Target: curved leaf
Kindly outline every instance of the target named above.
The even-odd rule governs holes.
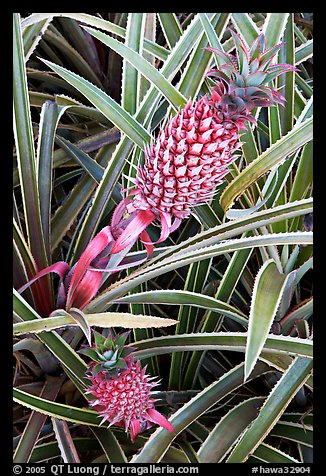
[[[189,291],[177,290],[154,290],[156,291],[151,291],[133,294],[116,300],[117,303],[137,303],[158,304],[187,305],[199,307],[205,309],[209,309],[223,314],[246,326],[248,322],[246,316],[232,306],[224,302],[202,294]]]
[[[55,48],[55,50],[64,55],[69,63],[73,69],[81,74],[92,83],[102,89],[102,83],[99,78],[94,69],[79,51],[83,48],[81,44],[77,51],[66,38],[52,25],[45,33],[44,38],[46,40],[48,47]],[[49,57],[57,63],[62,64],[58,62],[59,56],[53,56],[53,55]]]
[[[140,85],[141,77],[139,72],[129,63],[124,58],[123,62],[122,73],[121,96],[121,106],[132,114],[135,114],[140,101],[139,98]],[[145,13],[129,13],[126,28],[126,36],[125,45],[135,52],[139,53],[142,48],[144,38],[145,18]]]
[[[97,438],[107,457],[109,462],[116,463],[127,463],[127,459],[123,451],[119,442],[113,432],[107,429],[108,428],[91,427],[92,431]]]
[[[52,417],[52,424],[55,436],[57,440],[60,451],[61,456],[64,463],[81,463],[71,435],[68,426],[66,422]]]
[[[86,384],[86,380],[84,380],[85,371],[87,367],[85,363],[74,350],[59,334],[51,332],[45,332],[38,335],[38,337],[49,349],[53,354],[63,365],[65,369],[69,369],[69,374],[77,387],[77,388],[82,389]],[[14,290],[13,293],[13,308],[14,314],[18,317],[22,324],[30,322],[41,323],[43,319],[39,316],[33,308]]]
[[[251,18],[248,13],[232,13],[232,20],[235,25],[238,32],[243,38],[249,47],[253,43],[256,38],[260,33],[259,29]]]
[[[213,333],[201,333],[185,334],[166,336],[149,339],[137,342],[137,350],[133,354],[136,358],[141,359],[155,355],[160,355],[175,352],[190,350],[208,350],[212,349],[219,350],[227,350],[245,352],[245,349],[248,336],[247,332],[217,332]],[[285,355],[290,354],[295,355],[299,355],[312,358],[313,350],[313,342],[309,339],[303,339],[294,337],[277,335],[270,334],[265,341],[264,352],[268,355],[271,351],[276,354]],[[263,359],[264,355],[262,352],[261,356]]]
[[[243,431],[250,425],[251,421],[257,417],[260,408],[264,401],[264,397],[254,397],[246,400],[230,410],[217,424],[211,432],[198,451],[198,456],[201,463],[219,463],[231,449]]]
[[[211,23],[207,17],[208,16],[204,13],[199,13],[200,19],[202,23],[203,27],[211,48],[218,49],[223,51],[223,48],[215,31]],[[218,65],[223,64],[223,62],[219,56],[213,51],[215,63]]]
[[[280,417],[290,402],[309,376],[312,369],[312,360],[302,357],[298,357],[283,375],[271,392],[260,411],[258,416],[245,432],[227,460],[228,463],[237,463],[246,461],[248,457],[252,454],[277,422]]]
[[[125,39],[126,34],[126,30],[122,27],[111,22],[90,14],[82,13],[34,13],[22,20],[22,27],[23,31],[27,27],[43,20],[58,16],[67,17],[92,26],[96,27],[114,34]],[[163,60],[166,60],[169,52],[163,47],[145,38],[144,41],[144,49],[150,53]]]
[[[98,427],[100,423],[99,415],[95,410],[83,409],[51,401],[31,394],[14,387],[13,392],[13,400],[31,409],[47,415],[53,417],[80,424],[84,424]]]
[[[37,167],[37,175],[40,206],[40,211],[43,234],[48,261],[51,262],[51,246],[50,228],[51,204],[53,177],[53,149],[55,133],[59,122],[62,115],[70,106],[60,106],[52,101],[46,101],[42,107],[40,116],[39,129],[36,163]]]
[[[216,382],[214,382],[203,390],[173,414],[169,419],[175,430],[175,433],[168,432],[162,428],[158,428],[151,436],[140,452],[132,458],[131,463],[153,463],[159,462],[166,452],[169,446],[176,436],[186,428],[201,415],[227,395],[241,385],[243,377],[243,365],[240,364],[226,373]],[[266,367],[262,366],[260,369],[256,369],[256,376]]]
[[[46,29],[47,29],[53,18],[54,17],[50,16],[45,19],[31,25],[27,27],[23,30],[23,35],[24,50],[25,60],[27,61],[39,43]]]
[[[29,463],[35,444],[38,439],[43,426],[46,420],[46,416],[34,411],[33,411],[30,416],[23,433],[15,450],[13,458],[13,463]],[[59,391],[65,377],[64,376],[59,378],[55,377],[50,377],[48,377],[39,397],[50,400],[55,399]]]
[[[114,50],[129,62],[151,82],[164,96],[168,100],[175,110],[179,107],[183,107],[186,105],[187,99],[154,67],[137,53],[122,43],[107,35],[99,31],[88,27],[84,27],[85,30],[100,41]]]
[[[285,26],[289,15],[289,13],[267,13],[265,21],[263,27],[262,32],[264,33],[266,42],[266,49],[272,48],[275,45],[279,43],[284,33]]]
[[[295,151],[311,140],[313,137],[313,118],[311,117],[302,122],[299,126],[294,127],[290,132],[274,144],[246,167],[223,191],[220,199],[220,203],[223,209],[227,210],[237,197],[242,194],[245,190],[261,176],[281,163]]]
[[[312,202],[312,198],[295,202],[275,207],[275,208],[254,213],[248,217],[241,217],[231,222],[224,223],[204,231],[170,248],[163,253],[160,253],[157,257],[152,259],[141,268],[144,270],[151,265],[185,249],[190,249],[190,245],[195,249],[201,246],[208,246],[213,244],[233,237],[241,234],[247,231],[253,230],[272,223],[282,221],[295,216],[300,216],[309,213],[313,210]]]
[[[267,463],[300,463],[300,461],[285,453],[279,449],[265,443],[261,443],[255,451],[253,455],[254,456]]]
[[[277,184],[278,178],[278,169],[274,172],[276,173],[271,175],[271,182],[267,189],[266,194],[264,194],[264,189],[262,192],[262,198],[258,199],[256,204],[252,207],[243,209],[235,208],[231,208],[226,212],[225,217],[231,220],[244,216],[249,215],[258,210],[267,202],[275,190]],[[268,183],[266,180],[266,185]]]
[[[42,60],[45,64],[70,84],[73,86],[89,100],[107,119],[113,123],[120,129],[135,143],[143,150],[144,145],[150,142],[151,138],[150,134],[144,129],[142,125],[109,96],[99,88],[77,74],[47,60],[43,59]]]
[[[287,440],[294,441],[298,443],[313,447],[313,427],[307,424],[290,422],[279,421],[273,428],[271,431],[271,436],[275,436],[283,438]]]
[[[285,105],[286,106],[279,108],[280,120],[281,118],[282,134],[284,135],[293,128],[294,120],[294,107],[295,75],[295,71],[288,71],[286,75],[280,75],[277,79],[277,87],[280,88],[285,99]],[[284,43],[281,48],[278,57],[280,63],[284,63],[294,65],[295,63],[294,51],[295,47],[293,12],[288,17],[284,34]]]
[[[313,297],[302,302],[281,319],[280,323],[282,331],[284,335],[288,334],[293,326],[295,325],[296,321],[304,319],[307,320],[313,313]]]
[[[295,49],[295,64],[297,65],[310,58],[313,54],[313,40],[311,39],[302,44]]]
[[[178,20],[175,13],[158,13],[158,18],[160,22],[165,37],[170,48],[174,47],[176,43],[180,37],[182,33],[182,29],[181,28]]]
[[[149,266],[143,270],[138,270],[131,274],[124,280],[114,284],[107,292],[106,290],[85,307],[88,311],[94,310],[99,311],[102,306],[106,306],[109,302],[122,296],[136,286],[153,278],[169,271],[177,269],[191,263],[227,253],[234,252],[238,250],[247,249],[254,247],[285,244],[295,244],[299,243],[312,244],[312,232],[298,232],[296,233],[283,233],[259,236],[241,238],[237,240],[230,240],[210,246],[201,248],[199,244],[184,250],[171,256],[162,261]]]
[[[175,325],[177,321],[170,319],[161,318],[153,316],[137,315],[126,313],[117,313],[111,312],[92,314],[83,314],[83,322],[79,316],[77,310],[72,308],[70,311],[72,315],[62,310],[55,311],[56,316],[25,322],[17,323],[13,325],[14,334],[17,335],[27,333],[34,333],[47,332],[61,327],[83,325],[83,331],[89,340],[87,329],[91,326],[96,326],[104,328],[116,327],[133,328],[149,328],[153,327],[157,328]],[[80,321],[77,321],[77,316]]]
[[[28,244],[36,264],[40,269],[45,268],[48,264],[41,219],[40,199],[39,195],[33,133],[29,100],[22,35],[20,27],[20,17],[18,13],[14,13],[13,18],[13,89],[14,111],[14,133],[17,155],[17,159],[25,222]],[[47,299],[38,300],[38,305],[43,313],[51,312],[52,302],[52,296],[50,284],[46,277],[34,287],[40,290]]]
[[[74,144],[70,142],[62,137],[56,136],[55,141],[67,154],[69,156],[83,167],[88,174],[98,183],[99,183],[102,178],[104,169],[94,160],[90,156],[80,149]]]
[[[291,276],[282,274],[278,271],[276,263],[272,260],[267,260],[260,269],[256,277],[253,290],[250,311],[248,330],[248,339],[246,347],[245,368],[245,378],[247,378],[254,367],[267,337],[276,314],[278,308],[282,298],[283,293],[288,281]]]

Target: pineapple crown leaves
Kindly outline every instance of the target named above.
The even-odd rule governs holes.
[[[233,31],[229,29],[234,41],[236,52],[235,56],[215,48],[206,48],[207,50],[212,51],[224,61],[218,68],[208,71],[207,76],[216,78],[216,82],[212,89],[212,93],[211,102],[217,107],[221,108],[223,112],[230,116],[236,115],[236,119],[255,122],[255,119],[249,113],[255,106],[264,107],[273,106],[278,103],[284,106],[285,99],[282,95],[267,84],[281,74],[291,71],[297,71],[297,68],[289,64],[271,64],[272,60],[277,54],[284,43],[280,43],[266,50],[266,40],[263,32],[257,37],[248,49],[242,38]]]
[[[91,370],[93,374],[102,371],[106,371],[112,376],[119,372],[119,370],[127,367],[126,358],[130,354],[136,349],[130,346],[126,347],[125,344],[129,334],[129,332],[127,332],[113,336],[111,332],[107,331],[102,334],[94,330],[93,336],[94,334],[95,345],[92,347],[88,347],[80,350],[79,352],[92,359]]]

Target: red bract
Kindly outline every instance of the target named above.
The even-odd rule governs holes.
[[[75,265],[71,267],[64,261],[58,262],[40,271],[27,283],[19,289],[20,294],[28,287],[41,277],[53,272],[59,275],[62,281],[59,288],[56,308],[65,308],[68,310],[73,307],[83,309],[96,294],[101,284],[102,278],[102,273],[96,272],[88,269],[91,264],[102,252],[108,246],[114,242],[109,226],[102,229],[88,245]]]
[[[96,294],[100,286],[102,278],[102,274],[88,269],[91,263],[109,244],[112,244],[113,239],[109,225],[100,231],[88,245],[82,254],[77,263],[72,276],[67,294],[67,301],[66,305],[68,309],[72,307],[76,307],[80,309],[84,308]]]
[[[39,279],[44,276],[50,273],[57,273],[61,279],[55,309],[64,308],[68,310],[73,307],[81,309],[85,308],[98,291],[101,285],[103,275],[112,255],[120,253],[118,260],[110,271],[111,274],[121,269],[125,269],[137,264],[141,264],[144,260],[139,261],[135,263],[125,260],[125,256],[138,238],[145,240],[145,245],[148,255],[152,254],[153,250],[153,246],[145,229],[155,216],[150,212],[145,212],[144,216],[141,214],[136,216],[132,222],[128,219],[122,220],[120,224],[116,223],[115,235],[119,229],[125,230],[122,237],[122,231],[117,241],[113,238],[111,226],[104,227],[90,242],[75,265],[71,267],[64,261],[57,262],[39,272],[23,286],[18,291],[21,293]]]

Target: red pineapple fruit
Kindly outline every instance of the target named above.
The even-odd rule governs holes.
[[[154,378],[146,374],[146,368],[141,368],[139,360],[135,362],[133,357],[129,354],[135,349],[124,346],[128,333],[121,334],[113,338],[110,332],[107,337],[94,331],[95,346],[79,351],[93,359],[89,367],[88,378],[92,384],[85,393],[96,397],[88,403],[95,408],[102,417],[102,423],[106,421],[111,425],[122,426],[130,430],[131,441],[135,439],[138,434],[155,424],[159,425],[173,433],[174,429],[170,422],[154,408],[155,400],[152,396],[152,388],[159,384]]]
[[[241,130],[246,128],[246,123],[256,121],[251,112],[255,107],[268,107],[279,103],[284,106],[284,97],[267,84],[279,75],[297,68],[287,64],[270,64],[281,47],[282,43],[267,49],[264,34],[259,35],[251,46],[247,48],[241,37],[231,31],[236,48],[236,57],[217,49],[206,48],[213,51],[223,60],[219,68],[209,71],[208,75],[217,79],[210,95],[206,95],[196,102],[189,101],[184,108],[171,118],[155,139],[145,151],[144,165],[139,167],[135,183],[135,188],[120,205],[118,213],[114,214],[112,222],[112,231],[117,230],[119,236],[110,253],[117,253],[137,238],[154,219],[161,221],[162,229],[159,242],[164,241],[180,224],[182,220],[190,215],[192,208],[204,203],[215,194],[216,187],[228,172],[228,166],[238,156],[234,153],[241,145],[240,138]],[[126,209],[129,213],[128,223],[119,221]]]

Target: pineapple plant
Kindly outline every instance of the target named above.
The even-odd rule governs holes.
[[[234,462],[309,463],[311,459],[312,403],[311,352],[312,342],[311,231],[302,231],[308,212],[312,213],[312,38],[309,14],[210,13],[34,14],[24,18],[14,13],[14,321],[15,385],[14,463],[48,462],[59,457],[70,463],[143,463]],[[179,227],[182,231],[150,260],[155,247],[146,227],[153,224],[161,228],[160,243]],[[231,163],[239,157],[244,130],[260,119],[236,173],[227,175]],[[211,200],[226,177],[229,182],[221,203],[195,210],[201,225],[190,217],[197,206]],[[232,213],[225,215],[238,182],[244,197],[235,206],[245,212],[230,223]],[[136,318],[137,325],[127,346],[127,334],[115,336],[120,328],[134,328],[125,308]],[[178,319],[178,327],[161,331],[158,319],[167,316]],[[158,412],[156,386],[162,378],[160,401],[172,415],[169,420]],[[199,350],[209,342],[219,343],[229,339],[229,349]],[[147,256],[140,248],[129,253],[139,238],[147,249]],[[280,57],[299,68],[274,62],[277,52]],[[275,319],[273,306],[266,297],[280,303]],[[267,115],[254,109],[277,106]],[[92,348],[84,348],[80,327]],[[173,107],[172,115],[165,114],[165,101]],[[212,297],[216,303],[229,305],[212,310]],[[89,364],[77,357],[80,347]],[[224,51],[208,48],[221,42]],[[79,411],[87,402],[94,411]],[[212,52],[217,60],[215,68],[211,70]],[[237,29],[230,39],[227,26]],[[254,334],[260,339],[253,344],[248,338]],[[88,424],[105,427],[92,431]],[[253,238],[244,235],[243,223]],[[35,432],[35,416],[41,426]],[[304,441],[298,443],[304,425]],[[226,243],[219,243],[226,230]],[[130,179],[130,167],[137,169]],[[156,31],[147,38],[152,25]],[[276,434],[282,424],[282,437]],[[176,76],[183,69],[180,82]]]

